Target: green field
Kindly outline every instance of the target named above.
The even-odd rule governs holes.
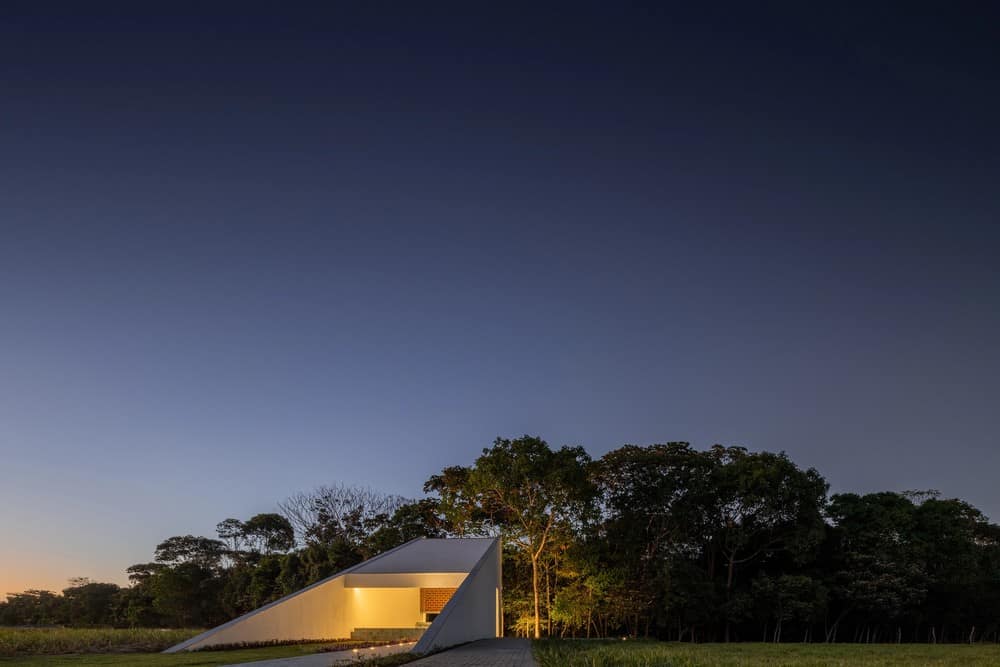
[[[207,667],[274,658],[293,657],[315,653],[321,645],[299,645],[225,651],[205,651],[165,655],[161,653],[120,653],[56,655],[37,655],[8,658],[0,658],[0,666],[63,667],[107,666],[166,667],[189,667],[202,666]]]
[[[956,666],[1000,666],[1000,646],[995,644],[969,645],[882,644],[876,645],[839,644],[685,644],[638,641],[542,640],[533,645],[540,667],[744,667],[759,665],[774,667],[898,667],[913,665]],[[25,666],[81,667],[89,666],[184,667],[208,667],[249,661],[311,654],[328,645],[323,643],[163,655],[159,651],[199,632],[194,630],[26,629],[0,628],[0,667]],[[401,664],[414,657],[406,654],[386,657],[371,664],[390,665]]]
[[[50,666],[58,667],[102,665],[149,667],[178,667],[211,666],[274,658],[302,656],[315,653],[330,643],[303,644],[219,651],[205,651],[165,655],[159,652],[196,634],[201,630],[111,629],[88,629],[66,628],[40,629],[0,628],[0,667],[17,666]],[[388,656],[378,662],[382,664],[401,664],[409,656]]]
[[[961,645],[883,644],[873,645],[839,644],[687,644],[635,641],[542,640],[534,643],[534,652],[540,667],[746,667],[760,665],[771,667],[856,667],[951,666],[958,667],[1000,666],[1000,646],[995,644],[981,645]]]
[[[115,652],[157,652],[198,634],[200,629],[130,629],[90,628],[10,628],[0,627],[0,658],[36,654],[94,653]]]

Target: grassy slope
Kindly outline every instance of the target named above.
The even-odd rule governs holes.
[[[778,644],[689,644],[646,642],[565,641],[553,640],[536,642],[533,648],[540,667],[741,667],[764,664],[769,667],[899,667],[916,665],[959,667],[1000,665],[1000,645],[932,645]]]
[[[231,664],[235,662],[299,656],[314,653],[327,644],[323,643],[234,650],[161,655],[159,651],[197,634],[201,630],[109,629],[89,629],[69,628],[35,629],[0,628],[0,667],[19,665],[87,665],[186,666]]]
[[[120,651],[137,651],[152,652],[159,651],[189,638],[199,633],[198,629],[175,629],[171,630],[149,629],[71,628],[10,628],[0,627],[0,657],[19,656],[35,654],[51,654]]]
[[[0,627],[0,667],[27,666],[95,666],[178,667],[213,666],[276,658],[295,657],[316,653],[321,648],[330,646],[330,642],[219,651],[206,651],[165,655],[158,652],[196,634],[201,630],[107,629],[89,629],[67,628],[37,629],[7,628]],[[400,665],[414,658],[408,654],[381,657],[363,664],[381,666]]]
[[[122,667],[129,666],[143,667],[214,666],[276,658],[296,657],[314,653],[319,645],[300,645],[254,649],[210,652],[208,651],[167,655],[152,653],[63,655],[55,656],[31,656],[20,658],[0,658],[0,666],[24,666],[39,667],[44,666],[65,667],[114,666]],[[415,660],[417,656],[407,653],[403,653],[366,660],[357,664],[367,667],[395,667]]]
[[[49,666],[58,667],[104,665],[147,667],[214,666],[274,658],[293,657],[315,653],[321,645],[304,644],[300,645],[221,651],[204,651],[164,655],[160,653],[121,653],[54,655],[37,655],[12,658],[0,658],[0,667],[16,666]]]

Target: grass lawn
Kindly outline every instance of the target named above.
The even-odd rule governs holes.
[[[961,645],[883,644],[869,645],[847,644],[689,644],[637,641],[542,640],[534,643],[534,653],[540,667],[742,667],[761,665],[772,667],[895,667],[925,665],[956,667],[1000,665],[1000,645]]]
[[[159,653],[164,649],[197,634],[201,630],[105,629],[53,628],[49,629],[0,628],[0,667],[16,666],[87,666],[94,665],[152,667],[212,666],[275,658],[294,657],[316,653],[323,647],[330,646],[329,642],[266,647],[262,648],[190,652],[166,655]],[[409,657],[399,656],[385,656],[376,663],[382,665],[402,664]]]
[[[219,651],[204,651],[173,654],[149,653],[100,653],[57,655],[37,655],[9,658],[0,658],[0,666],[32,666],[77,667],[106,665],[110,666],[165,667],[214,666],[274,658],[293,657],[315,653],[324,644],[301,644],[299,645]]]
[[[296,657],[315,653],[322,644],[314,645],[304,645],[225,651],[208,651],[167,655],[155,653],[107,654],[42,655],[11,658],[0,658],[0,665],[41,667],[46,666],[62,667],[109,666],[163,667],[178,666],[214,666],[274,658]],[[357,664],[367,667],[395,667],[414,660],[418,657],[408,653],[402,653],[365,660]]]
[[[123,629],[101,628],[20,628],[0,627],[0,658],[18,656],[47,654],[121,652],[129,651],[156,652],[192,637],[201,631],[196,629]]]

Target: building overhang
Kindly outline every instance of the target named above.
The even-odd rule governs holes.
[[[344,588],[458,588],[468,575],[467,572],[433,573],[425,572],[418,573],[368,573],[348,574],[344,575]]]

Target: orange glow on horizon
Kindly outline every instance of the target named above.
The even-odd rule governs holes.
[[[29,558],[20,555],[14,556],[0,552],[0,601],[5,600],[9,594],[20,593],[29,590],[46,590],[58,593],[69,586],[70,579],[77,577],[88,577],[93,580],[114,583],[123,586],[129,585],[124,572],[117,576],[103,576],[99,573],[89,573],[78,568],[69,569],[63,560],[43,557]]]
[[[27,572],[22,570],[16,571],[8,571],[5,566],[0,572],[0,601],[5,600],[8,595],[23,592],[29,590],[46,590],[59,593],[70,584],[68,579],[56,576],[49,572]]]

